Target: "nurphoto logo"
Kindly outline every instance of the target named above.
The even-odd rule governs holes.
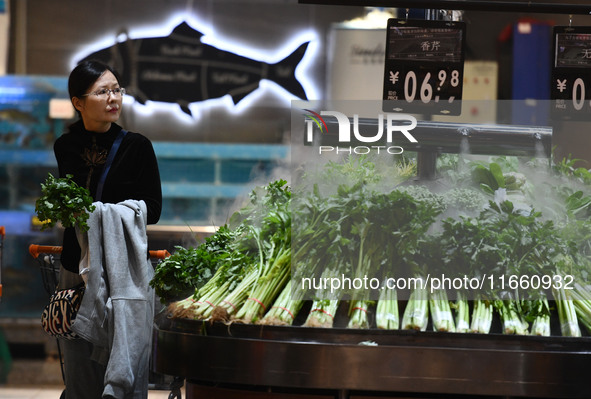
[[[401,133],[409,142],[414,143],[418,142],[409,131],[417,127],[417,119],[411,115],[389,113],[385,116],[380,113],[377,118],[376,132],[367,133],[367,131],[361,132],[359,126],[359,114],[354,114],[352,120],[342,112],[334,111],[322,111],[318,113],[308,109],[303,109],[308,113],[305,117],[306,128],[305,139],[305,144],[321,143],[318,147],[319,154],[330,153],[367,154],[374,151],[379,154],[384,152],[393,155],[402,154],[404,150],[400,146],[392,145],[394,133]],[[324,145],[321,135],[337,137],[337,145]],[[327,124],[325,117],[335,118]],[[336,119],[337,132],[333,132]],[[328,127],[329,123],[331,127],[330,132]]]

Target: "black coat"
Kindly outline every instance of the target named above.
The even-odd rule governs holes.
[[[105,180],[101,202],[106,203],[117,203],[128,199],[142,200],[146,203],[148,224],[156,224],[160,217],[162,206],[162,196],[160,178],[157,161],[151,142],[144,136],[138,133],[128,132],[125,136],[114,159],[110,170]],[[108,132],[102,133],[96,133],[85,130],[82,121],[78,121],[71,126],[68,132],[57,139],[54,144],[54,151],[58,164],[59,176],[73,175],[73,180],[79,185],[88,189],[95,200],[98,182],[109,151],[116,137],[122,128],[118,124],[113,124]],[[80,251],[73,227],[65,230],[61,260],[62,265],[68,270],[77,273],[80,256]]]

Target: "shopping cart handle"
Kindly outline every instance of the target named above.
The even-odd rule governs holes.
[[[5,236],[5,228],[4,226],[0,226],[0,234],[1,238],[4,238]]]
[[[149,252],[150,258],[163,259],[164,259],[170,256],[171,254],[166,250],[150,250]]]
[[[31,244],[29,247],[29,251],[32,256],[36,259],[41,253],[46,253],[57,254],[62,252],[62,246],[45,246],[41,245]],[[149,254],[151,258],[164,259],[170,256],[170,253],[166,250],[150,250]]]
[[[29,252],[35,259],[42,253],[48,253],[57,254],[62,252],[62,247],[60,246],[45,246],[41,245],[31,244],[29,247]]]

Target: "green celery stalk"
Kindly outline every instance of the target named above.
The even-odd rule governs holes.
[[[309,327],[332,328],[334,321],[334,316],[339,304],[339,300],[326,300],[317,300],[313,301],[312,307],[308,316],[304,324],[305,327]]]
[[[464,291],[458,291],[456,300],[453,306],[456,312],[456,317],[455,321],[456,325],[456,332],[460,332],[464,333],[470,331],[469,308],[468,302]]]
[[[545,298],[538,302],[540,302],[539,314],[535,318],[532,324],[531,331],[531,335],[544,336],[551,336],[549,307],[548,300]]]
[[[257,270],[255,269],[249,271],[239,284],[232,290],[226,293],[226,295],[216,304],[227,311],[228,316],[234,315],[242,306],[245,302],[257,278],[258,274]],[[207,308],[205,311],[206,318],[210,316],[213,311],[213,307],[212,309]]]
[[[555,288],[554,292],[561,329],[562,336],[576,337],[580,337],[581,333],[575,308],[572,300],[567,297],[565,290],[562,288]]]
[[[350,302],[349,317],[350,317],[348,325],[348,328],[358,328],[356,329],[365,328],[369,328],[369,322],[368,315],[369,307],[372,303],[371,301],[355,300]]]
[[[477,333],[488,334],[491,328],[493,316],[493,307],[492,303],[486,300],[480,299],[476,299],[474,303],[471,326],[470,328],[473,333]]]
[[[196,301],[193,294],[185,299],[173,302],[169,304],[167,310],[173,318],[183,318],[197,319],[195,311],[199,304],[196,305]]]
[[[505,300],[495,300],[494,305],[498,312],[502,322],[504,334],[527,335],[529,334],[528,328],[528,324],[521,316],[519,309],[519,303],[517,299],[509,299]]]
[[[376,308],[376,324],[377,328],[390,330],[395,329],[399,329],[400,320],[399,319],[399,314],[397,296],[397,291],[394,289],[386,289],[381,291]]]
[[[591,333],[591,293],[584,287],[577,283],[575,285],[575,289],[571,292],[571,296],[573,300],[573,302],[578,319],[581,323],[586,328],[589,333]]]
[[[291,280],[288,281],[283,290],[264,317],[257,322],[258,324],[271,325],[292,325],[294,320],[297,316],[303,305],[304,301],[299,299],[292,299],[291,286]]]
[[[449,303],[447,294],[444,289],[436,289],[431,293],[429,301],[429,307],[433,324],[433,328],[435,331],[446,332],[454,332],[456,331],[453,317]]]
[[[275,258],[271,260],[269,266],[264,267],[263,271],[256,281],[252,290],[249,294],[242,306],[236,314],[234,318],[245,323],[250,323],[259,319],[276,298],[290,279],[290,266],[291,252],[288,247],[277,253]]]
[[[402,329],[411,329],[425,331],[428,325],[429,313],[429,298],[428,291],[419,284],[410,295],[409,300],[403,314],[402,323]]]

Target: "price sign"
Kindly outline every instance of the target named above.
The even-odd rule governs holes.
[[[434,115],[460,115],[463,80],[463,73],[465,38],[465,24],[461,22],[389,19],[388,23],[383,98],[383,111],[388,112],[397,112]]]
[[[551,89],[552,109],[552,114],[554,118],[576,120],[589,119],[591,112],[591,27],[587,26],[579,27],[566,27],[554,27],[553,36],[553,49],[554,59],[552,71]]]

